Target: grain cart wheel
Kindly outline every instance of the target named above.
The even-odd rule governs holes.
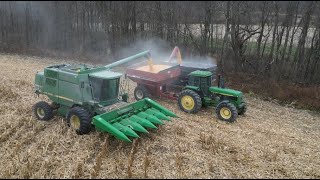
[[[235,106],[231,103],[227,101],[223,101],[219,103],[216,108],[216,113],[219,119],[224,121],[233,122],[235,121],[238,115],[238,112]]]
[[[240,110],[239,108],[238,115],[242,115],[245,114],[246,110],[247,110],[247,106],[245,102],[243,106]]]
[[[81,107],[76,106],[76,107],[71,108],[67,116],[67,122],[68,126],[75,130],[78,135],[86,134],[90,132],[91,128],[91,119],[90,115],[87,110],[86,110]]]
[[[32,110],[35,117],[39,120],[42,120],[47,121],[53,118],[53,110],[50,105],[46,102],[45,101],[41,101],[37,103],[32,107]]]
[[[200,109],[202,105],[202,101],[198,93],[195,92],[191,90],[187,89],[185,90],[183,90],[179,95],[178,100],[178,104],[181,110],[185,112],[190,113],[196,114]]]
[[[137,101],[143,99],[147,97],[150,97],[150,95],[147,89],[143,86],[137,86],[134,91],[134,96]]]

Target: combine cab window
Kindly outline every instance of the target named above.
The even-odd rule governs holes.
[[[104,79],[92,77],[90,77],[90,82],[93,90],[93,94],[94,100],[99,101],[106,101],[114,99],[118,97],[119,82],[119,78],[117,79]]]

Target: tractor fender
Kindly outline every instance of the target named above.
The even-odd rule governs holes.
[[[231,101],[227,100],[224,100],[219,103],[229,103]]]
[[[196,86],[186,86],[182,89],[184,90],[185,89],[189,89],[195,91],[200,91],[200,88]]]
[[[238,97],[243,95],[241,91],[239,91],[231,89],[224,88],[214,87],[210,87],[209,90],[212,93],[223,95],[225,96]]]

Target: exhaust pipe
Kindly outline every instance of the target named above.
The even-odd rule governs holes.
[[[225,88],[224,83],[224,79],[220,73],[218,76],[218,87],[221,88]]]

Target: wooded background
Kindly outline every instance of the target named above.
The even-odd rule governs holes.
[[[118,51],[123,47],[138,41],[156,38],[165,40],[173,46],[179,46],[184,56],[195,55],[209,55],[217,57],[219,68],[224,67],[224,71],[231,72],[241,72],[272,79],[303,84],[320,84],[320,64],[319,60],[320,50],[320,15],[319,2],[313,1],[288,1],[284,2],[278,1],[191,1],[102,1],[48,1],[44,2],[32,1],[19,2],[11,1],[0,1],[0,51],[17,53],[32,51],[42,52],[49,51],[66,52],[72,54],[101,57],[109,57],[115,60],[119,58]]]

